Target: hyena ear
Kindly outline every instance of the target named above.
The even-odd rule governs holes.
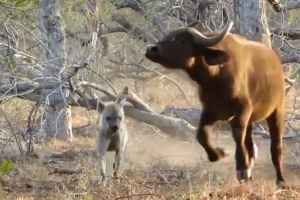
[[[126,97],[123,97],[119,102],[120,107],[123,107],[125,105],[126,101]]]
[[[128,86],[125,86],[123,90],[122,94],[127,95],[129,95],[129,90]]]
[[[126,102],[126,98],[129,94],[129,91],[128,86],[125,86],[122,93],[119,94],[117,98],[115,103],[119,104],[122,108],[124,106]]]
[[[97,109],[98,113],[102,113],[106,106],[106,105],[102,100],[98,99],[97,104]]]

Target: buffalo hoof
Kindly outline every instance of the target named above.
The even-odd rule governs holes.
[[[244,183],[248,184],[246,183],[252,183],[253,179],[252,171],[251,169],[247,169],[245,170],[237,170],[236,174],[237,172],[236,177],[237,179],[240,184]]]
[[[226,154],[223,148],[218,148],[218,147],[214,149],[214,153],[209,154],[208,157],[209,161],[211,162],[215,162],[229,155],[227,153]]]
[[[286,183],[282,181],[276,181],[276,184],[279,189],[287,189],[291,187]]]

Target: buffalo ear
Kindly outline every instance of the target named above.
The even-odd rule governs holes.
[[[221,50],[217,50],[206,48],[203,51],[203,55],[208,65],[218,65],[223,64],[229,61],[230,57],[229,56],[226,52]]]

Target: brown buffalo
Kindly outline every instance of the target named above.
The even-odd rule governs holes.
[[[219,160],[227,155],[222,148],[213,147],[210,141],[209,137],[212,127],[217,120],[228,120],[232,130],[232,134],[236,144],[236,149],[235,153],[237,177],[239,181],[246,180],[252,180],[252,170],[255,154],[255,146],[252,140],[252,122],[266,120],[269,128],[271,140],[271,155],[273,164],[276,170],[278,184],[284,183],[284,179],[282,171],[282,136],[284,133],[284,117],[285,113],[284,102],[285,95],[284,76],[283,69],[279,58],[273,50],[267,46],[258,42],[250,41],[243,37],[229,32],[234,22],[230,22],[224,30],[211,33],[201,33],[195,29],[190,27],[176,29],[167,34],[161,41],[148,45],[145,56],[150,60],[161,65],[166,68],[171,69],[183,69],[193,81],[197,82],[199,87],[199,97],[203,106],[203,110],[197,132],[197,140],[205,150],[210,161],[214,162]]]

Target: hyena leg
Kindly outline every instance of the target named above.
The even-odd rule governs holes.
[[[118,177],[119,171],[120,171],[120,167],[124,153],[124,151],[122,150],[118,150],[120,149],[116,150],[115,159],[113,166],[114,172],[114,177]]]
[[[104,186],[105,185],[106,185],[107,180],[106,173],[107,168],[106,161],[106,151],[110,143],[110,140],[104,139],[102,140],[100,140],[97,144],[97,149],[98,165],[100,166],[100,170],[101,180]]]

